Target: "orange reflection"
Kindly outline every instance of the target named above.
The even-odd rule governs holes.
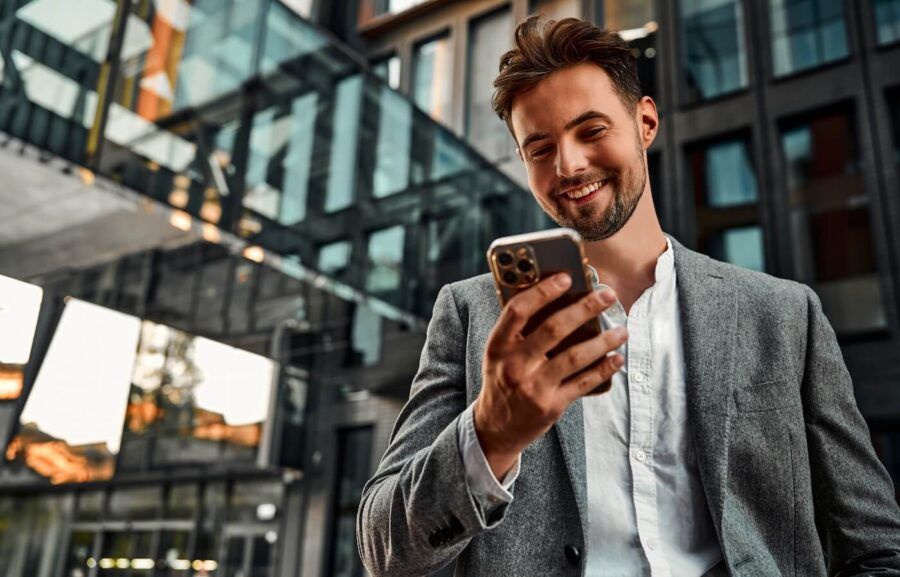
[[[22,427],[22,432],[9,443],[5,457],[11,461],[21,458],[28,467],[54,484],[107,480],[113,476],[115,456],[109,451],[105,443],[99,443],[76,446],[71,446],[64,442],[42,432],[31,422]]]
[[[21,395],[23,387],[23,367],[19,366],[0,365],[0,401],[17,399]]]

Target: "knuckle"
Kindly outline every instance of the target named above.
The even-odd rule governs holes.
[[[579,366],[585,361],[585,354],[581,348],[577,347],[573,347],[568,349],[566,353],[567,360],[570,364],[574,365]]]
[[[544,331],[546,336],[550,339],[555,342],[561,340],[566,336],[563,326],[557,321],[550,321],[545,324]]]
[[[584,305],[588,313],[598,314],[604,310],[604,306],[600,296],[600,293],[595,291],[588,295],[584,300]]]

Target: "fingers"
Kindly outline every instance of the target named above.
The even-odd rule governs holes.
[[[621,367],[625,359],[619,353],[614,353],[605,358],[601,363],[570,378],[563,382],[559,390],[560,394],[564,397],[568,404],[579,398],[592,393],[606,393],[609,389],[610,379]],[[602,385],[606,385],[603,389],[595,390]]]
[[[614,303],[616,298],[614,292],[608,288],[601,291],[594,291],[568,306],[550,316],[531,334],[526,338],[529,348],[540,354],[544,354],[553,349],[564,339],[587,321],[596,317]]]
[[[585,369],[602,357],[622,345],[627,339],[627,330],[623,325],[603,332],[599,335],[583,342],[572,346],[556,355],[547,363],[544,372],[548,379],[554,382],[559,382]]]
[[[513,339],[517,339],[530,318],[547,304],[564,294],[571,284],[571,279],[568,274],[562,273],[547,278],[541,281],[534,286],[512,297],[502,311],[494,329],[492,337],[511,342]]]

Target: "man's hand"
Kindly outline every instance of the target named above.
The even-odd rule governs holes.
[[[481,447],[495,476],[502,479],[513,466],[522,450],[544,433],[560,418],[570,404],[610,378],[621,367],[624,360],[620,354],[614,353],[589,370],[584,370],[625,342],[628,336],[624,327],[602,332],[599,336],[572,346],[549,359],[546,355],[565,338],[590,319],[596,317],[617,299],[610,289],[594,292],[552,315],[526,337],[521,333],[531,317],[549,303],[563,295],[571,283],[570,277],[563,273],[546,279],[510,299],[500,316],[487,341],[482,368],[483,386],[474,406],[474,425]]]

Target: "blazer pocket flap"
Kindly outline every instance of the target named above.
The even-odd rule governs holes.
[[[735,405],[738,412],[755,412],[770,411],[795,406],[800,402],[798,389],[790,379],[781,379],[753,384],[735,390],[734,395]]]

